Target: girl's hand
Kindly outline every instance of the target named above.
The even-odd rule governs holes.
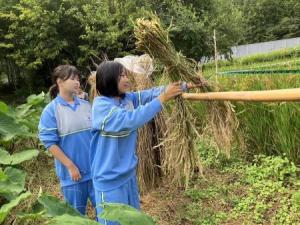
[[[160,94],[158,97],[158,98],[161,102],[162,103],[166,102],[175,97],[183,93],[180,83],[181,82],[175,82],[171,84],[167,86],[167,87],[164,93]]]
[[[71,164],[68,168],[69,173],[73,181],[79,181],[81,179],[81,175],[77,167],[73,164]]]

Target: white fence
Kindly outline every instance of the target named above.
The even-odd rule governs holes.
[[[293,38],[274,41],[257,43],[245,45],[235,46],[231,48],[233,54],[231,55],[234,57],[240,57],[249,55],[253,54],[264,53],[273,52],[271,51],[287,48],[291,48],[295,47],[300,46],[300,37],[298,38]]]

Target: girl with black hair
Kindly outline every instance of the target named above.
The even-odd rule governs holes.
[[[111,202],[127,204],[140,210],[140,204],[136,173],[137,159],[136,152],[137,129],[141,127],[155,117],[163,108],[163,104],[178,95],[182,94],[183,89],[179,82],[173,83],[166,87],[160,87],[138,92],[128,92],[130,83],[125,70],[121,63],[110,61],[105,61],[98,67],[96,75],[96,87],[99,96],[94,99],[92,110],[92,131],[93,137],[91,143],[91,168],[97,206],[96,210],[98,216],[102,210],[101,205],[102,202]],[[105,224],[112,225],[116,223],[99,219],[97,220]]]
[[[88,197],[95,208],[95,199],[93,186],[91,178],[90,162],[89,157],[89,149],[90,141],[92,137],[91,132],[91,107],[90,103],[77,97],[76,94],[80,86],[79,77],[79,72],[74,66],[68,65],[61,65],[56,67],[52,75],[53,83],[49,90],[52,100],[45,108],[42,113],[39,124],[39,137],[42,142],[48,151],[54,156],[55,160],[56,173],[59,178],[62,192],[65,200],[82,214],[85,214]]]

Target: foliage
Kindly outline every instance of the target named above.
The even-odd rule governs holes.
[[[10,211],[22,201],[30,197],[32,193],[26,191],[25,184],[26,172],[19,168],[21,163],[32,159],[38,155],[39,151],[35,149],[25,150],[19,150],[15,153],[11,154],[2,147],[0,149],[0,196],[5,198],[4,204],[0,207],[0,223],[2,223],[8,215]],[[37,114],[40,114],[42,105],[44,105],[45,96],[42,92],[40,95],[29,96],[26,103],[20,106],[15,109],[6,105],[6,104],[0,101],[0,141],[9,145],[9,143],[13,143],[18,140],[19,142],[30,139],[36,139],[36,136],[34,132],[37,128],[32,126],[37,123]]]
[[[20,195],[8,203],[1,206],[0,211],[0,223],[2,223],[10,211],[15,207],[23,200],[27,198],[31,195],[30,192],[26,192],[21,194]]]
[[[300,48],[298,47],[294,47],[296,48],[291,48],[273,51],[269,53],[265,53],[255,54],[248,56],[238,58],[234,58],[230,60],[226,60],[220,61],[218,63],[220,67],[221,70],[230,70],[233,68],[239,68],[247,66],[247,67],[251,66],[251,68],[260,63],[268,65],[269,64],[273,65],[271,64],[278,62],[287,62],[291,61],[292,62],[296,60],[296,59],[300,57]],[[210,69],[215,67],[215,63],[211,62],[204,65],[205,70],[206,69]]]
[[[295,224],[300,218],[299,210],[299,205],[287,198],[287,195],[290,196],[295,193],[294,189],[297,188],[297,174],[298,170],[293,163],[290,163],[286,158],[258,156],[254,161],[254,164],[245,168],[245,182],[250,185],[246,196],[240,200],[240,201],[233,210],[232,217],[236,218],[246,214],[249,221],[256,223],[260,223],[265,220],[265,216],[272,207],[276,207],[277,203],[281,204],[278,210],[280,212],[280,216],[276,215],[270,220],[277,224],[280,222],[286,224]],[[282,213],[283,210],[287,213]]]
[[[2,223],[5,219],[11,210],[19,204],[23,200],[28,198],[31,194],[31,193],[27,191],[25,192],[24,185],[25,187],[25,179],[26,173],[22,170],[11,167],[6,167],[3,172],[1,162],[0,164],[1,165],[0,169],[2,175],[2,179],[0,179],[0,196],[4,197],[6,199],[5,204],[1,205],[0,210],[0,223]],[[31,154],[31,158],[27,157],[22,159],[23,160],[28,160],[30,159],[34,156],[32,155]],[[1,150],[2,153],[5,150]],[[15,161],[16,165],[17,161]]]
[[[243,33],[240,28],[242,14],[235,5],[234,1],[214,0],[205,0],[200,3],[196,1],[185,1],[165,0],[161,1],[129,0],[124,1],[116,0],[106,0],[102,1],[92,0],[85,1],[65,0],[17,0],[13,1],[3,0],[0,6],[0,62],[2,66],[0,70],[1,76],[6,76],[10,85],[15,89],[21,87],[23,81],[29,85],[24,88],[36,89],[36,86],[48,86],[50,82],[50,73],[57,64],[66,63],[75,64],[87,73],[87,66],[91,66],[90,57],[100,57],[107,56],[112,59],[130,53],[140,53],[135,50],[133,31],[133,21],[138,18],[147,16],[147,12],[156,12],[167,27],[172,23],[171,38],[177,50],[190,57],[200,60],[202,56],[212,57],[213,53],[213,43],[212,38],[213,30],[217,29],[219,51],[223,53],[228,51],[230,47],[239,41]]]
[[[257,1],[240,1],[241,10],[246,20],[244,26],[245,32],[244,41],[241,43],[252,43],[259,42],[282,39],[285,38],[298,37],[300,33],[299,20],[300,19],[299,14],[300,6],[299,1],[295,0],[280,1],[274,0],[261,0]]]
[[[37,200],[39,204],[35,206],[38,210],[29,213],[21,214],[21,217],[26,218],[46,218],[51,225],[71,224],[78,225],[93,225],[100,224],[80,214],[80,213],[65,202],[60,200],[53,196],[49,195],[45,193],[41,193]],[[116,203],[104,203],[103,205],[104,209],[100,216],[101,218],[113,221],[118,221],[122,225],[136,225],[141,224],[150,225],[154,225],[153,221],[150,217],[127,205],[120,204]]]
[[[148,216],[127,205],[114,203],[104,203],[103,206],[103,211],[100,215],[100,217],[108,220],[115,221],[116,221],[123,225],[137,225],[141,224],[150,225],[154,225],[154,221]]]
[[[51,225],[70,225],[68,224],[77,225],[99,225],[99,223],[95,221],[91,220],[87,218],[77,216],[73,216],[68,214],[62,214],[64,215],[57,216],[50,220],[48,224]]]
[[[36,139],[36,134],[38,125],[39,117],[43,108],[47,102],[47,98],[44,93],[37,95],[32,95],[27,98],[27,102],[19,106],[15,109],[10,107],[3,102],[0,102],[0,131],[0,135],[4,141],[9,141],[16,137]]]
[[[300,140],[297,134],[300,127],[300,121],[298,116],[299,110],[299,102],[265,103],[240,102],[233,102],[235,111],[239,121],[239,135],[235,138],[243,141],[237,148],[251,159],[255,154],[278,155],[286,157],[298,166],[300,161],[299,154],[299,148]],[[295,74],[288,74],[284,75],[276,74],[257,74],[255,75],[235,75],[231,76],[227,75],[222,76],[218,76],[219,85],[226,91],[269,90],[273,89],[298,88],[300,84],[299,76]],[[299,52],[299,48],[294,48],[267,54],[263,54],[236,59],[232,61],[226,61],[220,64],[219,71],[237,70],[270,69],[299,69],[300,63]],[[214,77],[214,69],[209,65],[204,69],[204,74],[210,77]]]
[[[60,201],[60,200],[53,196],[46,194],[40,194],[42,195],[38,198],[38,202],[44,207],[44,209],[48,216],[60,216],[64,214],[67,214],[71,216],[80,216],[81,214],[76,210],[68,204],[65,202]]]
[[[199,178],[192,183],[192,188],[188,189],[185,193],[191,201],[186,208],[186,219],[193,224],[260,224],[264,223],[269,224],[298,224],[300,221],[299,206],[299,169],[291,162],[287,158],[270,156],[259,155],[250,163],[237,158],[232,159],[229,161],[224,161],[223,156],[216,154],[216,150],[212,148],[200,148],[202,159],[205,165],[210,165],[206,170],[206,174],[205,178]],[[221,162],[215,168],[213,161]]]
[[[11,155],[6,151],[0,148],[0,164],[7,165],[14,165],[22,163],[24,161],[29,160],[32,158],[37,156],[38,155],[39,151],[34,149],[30,150],[28,150],[16,153],[12,155]]]

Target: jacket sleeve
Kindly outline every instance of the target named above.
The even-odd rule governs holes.
[[[135,105],[135,107],[137,107],[141,105],[143,105],[151,101],[165,91],[166,87],[167,86],[159,86],[161,87],[156,87],[151,89],[135,92],[132,93],[132,96],[133,102]],[[181,87],[184,93],[188,91],[187,84],[186,82],[181,82]]]
[[[53,105],[48,105],[43,111],[41,115],[38,128],[39,130],[39,138],[46,148],[47,149],[48,149],[53,145],[57,144],[58,143],[60,139],[58,133],[57,124]]]
[[[161,86],[159,87],[151,88],[151,89],[134,92],[132,92],[132,94],[133,102],[135,103],[135,107],[137,107],[141,105],[144,105],[160,95],[161,93],[165,91],[165,86]]]
[[[156,114],[162,110],[162,105],[160,101],[156,98],[144,105],[142,105],[131,111],[129,111],[111,104],[101,104],[97,105],[97,104],[93,106],[93,128],[99,130],[103,134],[119,136],[127,133],[137,129],[142,126],[153,118]]]

